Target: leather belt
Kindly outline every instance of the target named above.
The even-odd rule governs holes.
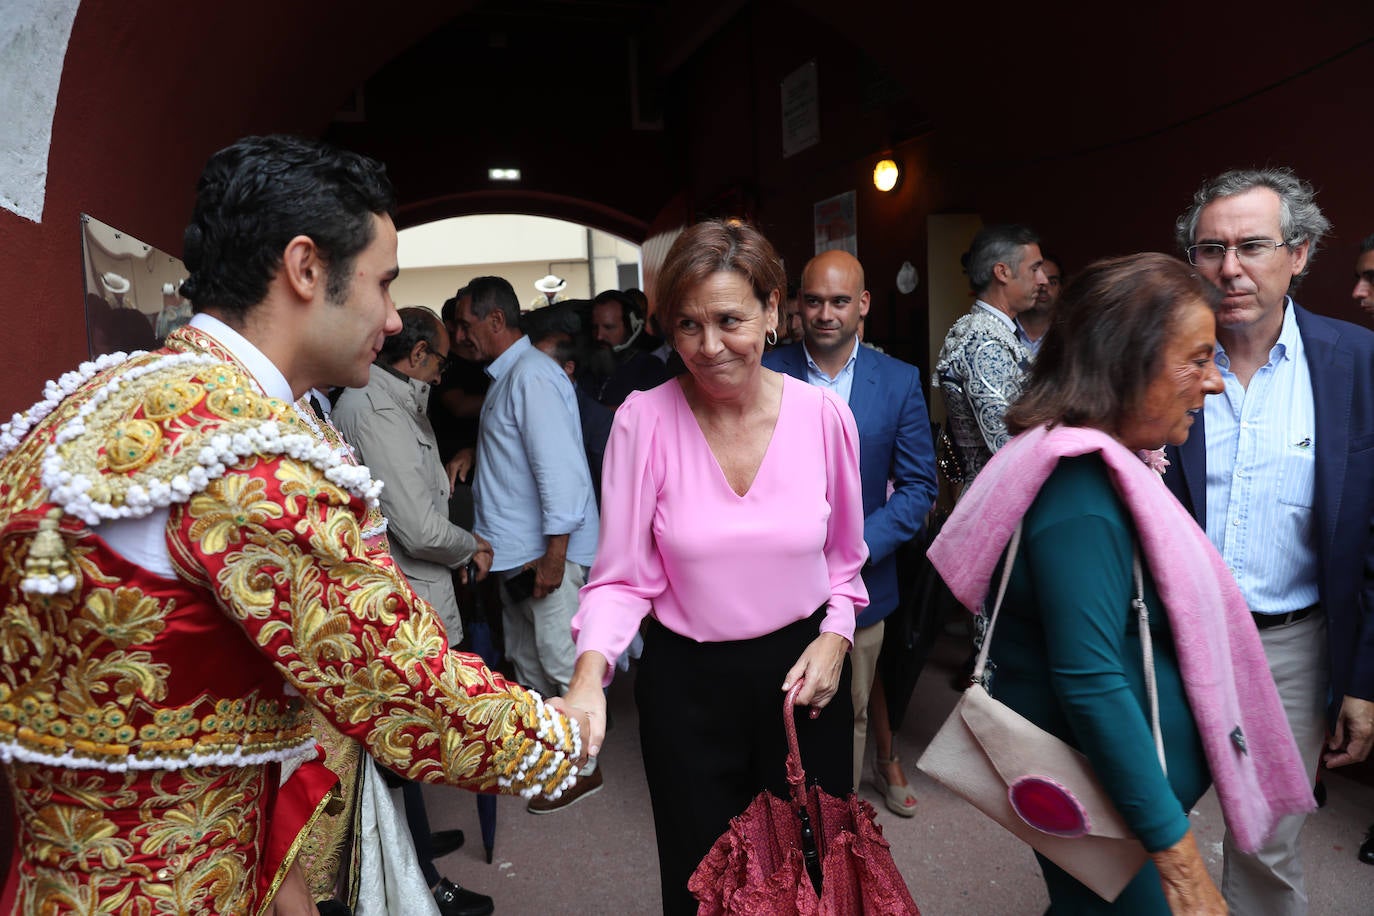
[[[1260,630],[1287,625],[1298,622],[1310,616],[1320,606],[1314,605],[1306,608],[1282,614],[1267,614],[1251,612],[1258,630]]]

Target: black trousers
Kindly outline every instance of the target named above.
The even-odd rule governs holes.
[[[809,643],[817,637],[824,608],[811,617],[764,637],[733,642],[701,643],[679,636],[650,619],[635,690],[639,710],[642,753],[655,821],[665,914],[696,914],[697,905],[686,885],[692,872],[730,822],[765,788],[787,798],[781,681]],[[839,798],[851,792],[853,715],[850,698],[850,664],[846,657],[836,695],[815,721],[803,707],[796,714],[799,744],[808,781]]]

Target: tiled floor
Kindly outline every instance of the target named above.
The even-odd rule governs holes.
[[[638,751],[637,720],[629,675],[612,684],[611,705],[615,725],[602,756],[606,788],[562,812],[538,817],[527,814],[519,799],[500,799],[494,864],[484,863],[473,796],[453,790],[426,788],[434,828],[463,827],[468,845],[440,862],[441,871],[459,882],[495,897],[498,914],[654,914],[660,906],[652,817]],[[941,643],[919,684],[898,746],[921,804],[916,816],[905,820],[880,809],[879,821],[892,845],[894,856],[924,916],[1041,916],[1048,903],[1032,854],[1019,841],[914,770],[912,764],[958,698],[947,684],[952,665],[961,658],[958,645]],[[1371,916],[1374,912],[1374,867],[1356,861],[1355,852],[1374,818],[1374,788],[1334,773],[1327,777],[1329,804],[1311,817],[1303,837],[1312,916]],[[1215,878],[1220,876],[1222,824],[1214,795],[1207,795],[1192,818]],[[860,793],[882,809],[878,792],[866,782]]]

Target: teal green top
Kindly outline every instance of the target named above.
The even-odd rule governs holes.
[[[1168,776],[1160,766],[1151,730],[1137,618],[1131,603],[1134,591],[1132,565],[1135,528],[1128,511],[1116,493],[1100,456],[1061,459],[1025,516],[1022,540],[990,652],[995,667],[991,693],[1033,722],[1083,751],[1127,823],[1151,853],[1170,847],[1186,834],[1187,812],[1210,785],[1210,775],[1179,671],[1170,627],[1147,564],[1143,589],[1150,619]]]

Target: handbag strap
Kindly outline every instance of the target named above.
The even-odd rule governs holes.
[[[1167,764],[1160,721],[1158,691],[1155,673],[1152,640],[1147,607],[1143,597],[1143,577],[1142,566],[1138,547],[1133,546],[1133,572],[1135,593],[1132,602],[1137,612],[1138,626],[1142,649],[1142,661],[1150,710],[1152,730],[1157,753],[1162,770],[1167,778]]]
[[[1133,569],[1134,591],[1132,603],[1138,618],[1142,651],[1142,660],[1150,709],[1152,731],[1160,764],[1167,777],[1167,768],[1159,712],[1158,693],[1154,665],[1152,641],[1149,626],[1148,610],[1143,597],[1143,572],[1138,546],[1133,545]],[[972,676],[973,683],[981,682],[989,655],[993,633],[1008,584],[1021,539],[1023,524],[1019,520],[1009,542],[1005,560],[996,595]]]

